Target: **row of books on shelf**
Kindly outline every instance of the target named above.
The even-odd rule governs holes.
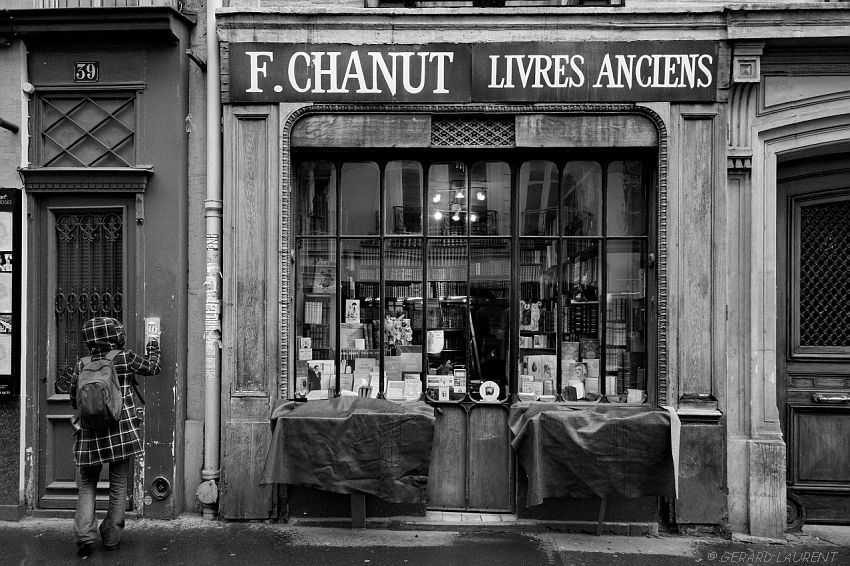
[[[557,261],[557,253],[556,244],[548,244],[545,248],[535,248],[531,249],[524,246],[520,248],[519,255],[520,264],[544,264],[547,268],[556,265]]]
[[[534,281],[521,281],[519,285],[520,287],[520,296],[525,297],[527,301],[534,302],[544,300],[553,300],[556,296],[556,289],[554,284],[548,281],[544,281],[542,277]]]
[[[572,303],[564,306],[564,331],[569,334],[596,334],[599,323],[599,318],[598,305],[595,303]]]

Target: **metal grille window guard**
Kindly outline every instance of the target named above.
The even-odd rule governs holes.
[[[850,329],[848,308],[850,293],[850,265],[847,254],[836,251],[850,249],[850,225],[847,221],[850,216],[850,201],[839,201],[803,207],[801,211],[800,244],[800,346],[831,347],[850,347]]]
[[[56,375],[54,385],[55,392],[60,394],[67,393],[77,358],[88,355],[81,331],[83,323],[92,317],[105,316],[121,320],[123,311],[123,221],[120,213],[109,212],[104,214],[80,213],[59,214],[56,218],[56,287],[54,297],[54,311],[56,335]]]
[[[105,97],[83,96],[70,97],[60,96],[44,96],[40,97],[41,123],[41,149],[38,162],[43,167],[130,167],[135,165],[135,135],[136,123],[135,96],[131,94]]]

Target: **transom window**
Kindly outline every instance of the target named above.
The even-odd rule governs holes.
[[[39,97],[40,139],[37,164],[44,167],[129,167],[135,165],[135,141],[136,119],[135,97],[133,93],[119,94],[111,93],[107,95],[44,95]]]
[[[355,156],[328,152],[296,157],[294,205],[296,330],[294,396],[379,395],[392,400],[475,401],[542,400],[644,402],[651,384],[654,359],[654,318],[647,292],[655,284],[651,266],[654,153],[647,151],[576,151],[543,152],[518,159],[520,151],[419,151],[416,155],[397,150],[393,160],[367,152]]]

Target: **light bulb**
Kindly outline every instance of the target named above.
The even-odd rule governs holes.
[[[477,199],[481,201],[485,200],[486,196],[485,195],[482,191],[478,191],[476,197],[477,195]]]
[[[452,216],[452,220],[457,221],[461,220],[458,212],[454,212],[456,213]]]
[[[470,214],[470,218],[471,222],[476,222],[477,220],[477,214],[473,212],[473,213]]]
[[[465,198],[465,196],[460,189],[456,193],[455,198],[459,199],[464,198]]]
[[[432,200],[436,203],[440,201],[441,197],[442,196],[438,193],[434,195]]]
[[[434,219],[436,220],[440,220],[442,217],[443,216],[441,212],[440,211],[436,211],[434,214]]]

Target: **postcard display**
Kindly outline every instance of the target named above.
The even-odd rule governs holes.
[[[18,294],[15,281],[16,272],[14,266],[16,243],[19,239],[17,223],[15,219],[18,214],[17,189],[0,189],[0,398],[11,397],[18,394],[18,382],[16,368],[16,360],[17,326],[16,322]]]

